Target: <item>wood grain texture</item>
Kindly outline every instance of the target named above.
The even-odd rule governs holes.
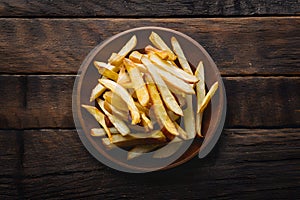
[[[72,93],[75,76],[69,75],[46,75],[14,76],[6,75],[0,77],[0,93],[4,94],[0,99],[0,128],[15,128],[19,129],[26,128],[74,128],[72,112]],[[300,86],[300,77],[225,77],[224,81],[227,94],[227,103],[228,107],[226,127],[296,127],[300,125],[300,94],[297,92]]]
[[[300,75],[300,34],[300,17],[278,17],[256,18],[226,18],[202,19],[198,18],[192,19],[172,19],[168,18],[162,19],[18,19],[14,18],[10,19],[0,19],[0,28],[1,32],[0,37],[0,73],[11,74],[29,74],[36,73],[43,74],[52,73],[75,74],[87,54],[99,43],[113,35],[120,32],[131,28],[143,26],[159,26],[166,27],[180,31],[190,36],[200,43],[209,52],[221,71],[222,75],[230,76],[233,75]]]
[[[15,128],[19,129],[26,128],[53,127],[64,127],[62,128],[74,127],[72,112],[72,92],[75,76],[63,75],[65,76],[1,76],[0,81],[1,88],[0,89],[0,93],[4,94],[0,99],[0,128]]]
[[[254,129],[228,129],[223,131],[220,140],[214,150],[205,158],[201,160],[196,158],[181,166],[167,171],[145,174],[128,174],[115,171],[96,161],[85,149],[79,139],[75,130],[34,130],[24,131],[24,197],[29,199],[60,198],[70,199],[79,198],[124,199],[180,199],[184,198],[207,199],[262,199],[267,195],[270,199],[283,198],[296,199],[300,197],[299,189],[300,177],[299,165],[300,161],[299,153],[300,149],[300,129],[292,129],[261,130]]]
[[[295,77],[285,78],[279,77],[267,78],[259,77],[261,78],[241,77],[228,77],[224,79],[228,103],[227,118],[227,126],[246,127],[260,126],[269,127],[283,126],[284,127],[299,127],[300,123],[300,94],[297,92],[300,87],[300,79]]]
[[[0,199],[8,199],[17,198],[18,196],[18,186],[17,186],[20,182],[20,175],[19,171],[20,167],[20,154],[17,139],[18,141],[17,136],[18,132],[8,131],[4,131],[0,130],[0,186]]]
[[[254,0],[250,1],[246,0],[227,0],[197,1],[195,0],[191,1],[185,0],[173,1],[169,0],[165,1],[153,0],[147,0],[143,1],[133,0],[117,1],[119,0],[105,1],[99,1],[91,0],[85,1],[81,0],[77,1],[73,0],[69,1],[55,0],[57,1],[47,1],[39,0],[34,2],[17,0],[13,1],[5,0],[0,2],[0,12],[1,16],[54,16],[61,16],[92,17],[99,16],[103,17],[108,16],[114,17],[139,16],[147,17],[176,16],[214,16],[243,15],[270,15],[274,14],[279,15],[283,15],[300,14],[300,8],[299,1],[295,0],[275,0],[271,1],[265,0]]]

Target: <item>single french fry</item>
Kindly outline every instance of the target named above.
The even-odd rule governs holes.
[[[205,92],[206,94],[205,87],[205,83],[204,68],[203,63],[204,62],[200,61],[195,72],[195,76],[200,80],[198,81],[200,82],[196,83],[197,104],[197,110],[200,110],[201,108],[202,103],[205,97]],[[197,112],[196,115],[196,131],[198,135],[198,136],[202,137],[202,122],[203,112]]]
[[[151,100],[152,100],[153,106],[154,108],[154,112],[158,120],[170,133],[174,135],[178,135],[177,129],[176,129],[174,124],[169,117],[165,109],[162,101],[159,94],[157,89],[150,75],[146,74],[146,80],[148,84],[148,88]]]
[[[103,138],[102,141],[104,145],[110,149],[115,147],[118,146],[123,147],[127,147],[139,145],[152,144],[163,144],[166,142],[166,138],[164,134],[160,131],[153,131],[153,133],[137,133],[124,136],[118,134],[114,135],[112,135],[112,139],[110,140],[107,138]]]
[[[98,70],[99,74],[103,75],[103,76],[113,80],[116,81],[117,81],[118,77],[118,74],[115,72],[111,70],[106,66],[108,65],[102,65],[98,64],[101,63],[96,61],[95,60],[94,65]]]
[[[110,121],[114,126],[120,133],[121,135],[125,136],[130,133],[130,130],[124,122],[120,119],[114,115],[113,115],[106,110],[104,106],[104,101],[100,99],[97,99],[97,102],[101,109],[103,111]]]
[[[202,131],[202,127],[203,113],[201,112],[197,113],[196,114],[196,132],[199,137],[203,137]]]
[[[168,53],[168,59],[172,60],[176,60],[177,57],[172,51],[165,43],[162,39],[157,33],[153,32],[152,32],[149,38],[149,39],[153,44],[153,45],[161,50],[166,50]]]
[[[96,66],[96,65],[102,68],[104,68],[108,69],[117,73],[118,71],[119,73],[119,67],[117,67],[109,63],[102,62],[96,61],[94,61],[94,65]]]
[[[91,136],[98,137],[103,137],[107,135],[106,131],[102,128],[92,128],[91,131]],[[114,127],[110,127],[112,128],[109,128],[111,134],[114,135],[112,134],[117,134],[119,133],[117,129]]]
[[[200,112],[204,112],[204,111],[212,97],[213,97],[215,93],[218,88],[218,82],[215,82],[211,87],[205,97],[201,105],[200,110],[197,111]]]
[[[157,49],[150,45],[149,45],[145,47],[145,51],[147,54],[152,53],[153,53],[157,54],[160,58],[165,60],[167,59],[169,55],[168,51],[164,50],[161,50]]]
[[[179,43],[175,37],[172,37],[171,39],[171,43],[173,47],[173,50],[177,56],[180,64],[183,69],[183,70],[192,75],[193,74],[189,64],[187,60]]]
[[[144,81],[142,76],[139,70],[131,60],[125,58],[123,61],[126,68],[129,74],[131,81],[132,85],[133,84],[138,100],[142,106],[146,106],[149,102],[150,99],[147,88]]]
[[[136,63],[141,63],[141,59],[143,55],[142,53],[141,55],[141,53],[137,51],[133,51],[129,56],[129,59]]]
[[[112,65],[118,66],[122,64],[123,60],[128,53],[132,51],[135,47],[137,43],[137,39],[135,35],[133,36],[132,36],[130,40],[126,43],[118,53],[113,53],[109,59],[109,63],[114,64]]]
[[[133,35],[130,40],[126,43],[118,53],[120,56],[124,56],[124,57],[130,52],[134,49],[137,43],[137,39],[136,35]]]
[[[127,155],[127,159],[129,160],[142,156],[142,155],[151,151],[159,147],[161,145],[153,144],[150,144],[146,145],[139,145],[130,150]]]
[[[174,112],[182,116],[183,114],[183,113],[180,107],[176,101],[174,97],[171,93],[163,79],[161,78],[156,69],[156,67],[147,57],[143,56],[142,61],[142,62],[147,68],[155,82],[167,107]]]
[[[198,80],[195,76],[188,73],[183,70],[172,64],[167,62],[168,61],[163,60],[158,56],[154,54],[150,54],[149,57],[150,60],[156,64],[159,68],[168,72],[174,76],[183,80],[184,81],[191,83],[195,83],[199,81]]]
[[[105,119],[105,115],[95,107],[94,106],[84,105],[80,105],[84,108],[92,115],[93,115],[93,116],[104,129],[106,132],[109,139],[110,141],[112,137],[112,136],[110,131],[106,124]]]
[[[120,66],[122,64],[123,60],[125,57],[126,56],[120,56],[120,55],[116,53],[112,53],[109,59],[108,60],[109,63],[116,66]]]
[[[123,99],[123,101],[125,101],[131,113],[132,120],[131,124],[136,124],[140,122],[140,116],[138,108],[135,105],[134,101],[131,96],[127,91],[127,90],[117,83],[110,80],[104,80],[99,79],[99,82],[114,93]]]
[[[183,110],[184,115],[183,122],[184,120],[184,125],[186,133],[188,133],[187,139],[191,139],[195,137],[196,133],[195,124],[195,116],[193,108],[192,95],[188,95],[187,94],[186,99],[187,104],[186,109]]]
[[[174,88],[175,88],[180,91],[186,94],[195,94],[195,92],[193,88],[193,86],[174,76],[168,72],[159,68],[156,68],[156,70],[161,77],[167,85],[167,86],[171,86],[170,85]]]
[[[94,100],[100,96],[106,89],[102,84],[98,83],[94,89],[92,91],[90,98],[90,102],[94,101]]]

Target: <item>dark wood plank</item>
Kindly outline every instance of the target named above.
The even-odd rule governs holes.
[[[46,75],[40,76],[36,75],[26,76],[14,76],[6,75],[0,77],[0,93],[4,94],[0,100],[0,128],[16,128],[20,129],[25,128],[74,128],[72,113],[72,92],[75,76],[69,75],[62,75],[58,76],[52,75]],[[228,106],[226,127],[294,127],[300,125],[300,109],[299,105],[300,99],[300,95],[298,91],[300,84],[300,77],[225,77],[224,79],[228,102]]]
[[[267,195],[271,198],[289,198],[296,199],[299,195],[300,170],[298,170],[300,162],[299,152],[300,148],[300,129],[276,129],[272,130],[254,129],[228,129],[223,131],[220,140],[214,150],[205,158],[201,160],[196,158],[181,166],[171,170],[147,174],[128,174],[115,171],[97,162],[84,148],[79,139],[75,130],[32,130],[24,132],[24,194],[26,198],[33,199],[62,197],[68,199],[92,197],[104,199],[159,199],[190,198],[213,199],[217,198],[224,199],[262,199]]]
[[[117,1],[118,0],[106,1],[100,1],[90,0],[86,1],[80,0],[64,1],[60,0],[52,1],[41,1],[41,0],[32,2],[19,0],[11,1],[5,0],[0,3],[0,10],[1,16],[66,16],[78,16],[82,17],[109,16],[113,17],[126,16],[144,16],[148,17],[171,16],[217,16],[240,15],[270,15],[274,14],[279,15],[286,15],[299,14],[300,10],[299,2],[296,0],[278,0],[274,1],[260,0],[254,0],[250,1],[246,0],[241,0],[233,1],[227,0],[197,1],[195,0],[191,1],[185,0],[173,1],[169,0],[165,1],[151,0],[139,1],[135,0]]]
[[[20,167],[20,157],[18,144],[17,140],[17,133],[12,131],[4,131],[0,130],[0,173],[0,199],[8,199],[17,198],[19,194],[18,190],[18,186],[20,183],[19,171]]]
[[[300,120],[300,94],[297,92],[300,86],[300,79],[295,77],[286,78],[278,77],[269,78],[265,77],[256,78],[246,77],[228,77],[224,78],[224,82],[226,90],[228,103],[227,122],[227,126],[244,127],[242,126],[251,127],[255,126],[274,127],[278,126],[289,127],[299,127],[300,123],[299,118]]]
[[[65,76],[1,76],[0,81],[1,88],[0,89],[1,94],[5,94],[0,99],[0,128],[16,128],[20,129],[25,128],[54,127],[62,127],[66,128],[74,126],[72,114],[72,89],[75,78],[75,76],[63,75]]]
[[[75,74],[87,54],[99,43],[113,35],[120,32],[131,28],[143,26],[159,26],[171,28],[185,33],[193,38],[205,47],[215,61],[223,75],[251,75],[255,74],[268,75],[272,74],[283,75],[300,75],[300,50],[299,52],[300,36],[300,17],[280,17],[258,18],[254,18],[202,19],[198,18],[192,19],[131,19],[14,19],[0,19],[0,61],[1,65],[0,69],[0,73],[8,73],[12,74],[19,73],[54,73]]]

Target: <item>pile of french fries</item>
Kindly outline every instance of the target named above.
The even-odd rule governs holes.
[[[149,45],[144,48],[143,52],[134,50],[137,43],[137,39],[135,35],[124,45],[118,53],[113,53],[107,62],[94,61],[94,64],[100,75],[98,83],[92,91],[90,98],[90,102],[95,102],[96,106],[86,105],[82,105],[99,123],[101,127],[91,129],[91,135],[95,137],[102,137],[102,142],[108,149],[112,149],[117,146],[127,148],[129,148],[128,155],[128,159],[132,159],[150,151],[157,150],[152,157],[159,158],[163,158],[172,155],[178,148],[183,141],[195,138],[196,136],[203,137],[201,133],[202,117],[205,109],[218,88],[218,82],[214,83],[206,95],[205,84],[204,68],[202,60],[200,61],[194,73],[179,43],[175,37],[171,37],[172,51],[157,33],[152,32],[149,38],[153,46]],[[167,149],[159,149],[169,143],[173,143],[178,144],[175,149],[172,145]],[[193,110],[193,98],[196,94],[197,110]],[[182,127],[178,124],[180,119],[183,119],[184,126]]]

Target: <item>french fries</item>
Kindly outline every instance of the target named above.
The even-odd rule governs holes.
[[[101,128],[92,128],[91,131],[91,135],[95,137],[102,137],[106,136],[106,132],[105,129]],[[109,128],[111,134],[118,134],[119,132],[116,128],[112,127],[113,128]]]
[[[109,63],[116,66],[120,66],[122,64],[123,60],[128,53],[132,51],[135,47],[137,43],[137,39],[135,35],[131,37],[131,38],[123,47],[118,53],[112,53],[111,57],[108,60]]]
[[[95,66],[102,77],[98,80],[98,84],[91,90],[90,103],[96,102],[96,107],[89,105],[82,105],[96,120],[101,127],[92,128],[90,132],[91,136],[101,138],[103,145],[108,149],[112,149],[117,147],[129,149],[127,156],[128,160],[136,158],[148,152],[155,150],[153,157],[162,159],[172,156],[180,148],[185,140],[191,140],[198,136],[202,137],[201,128],[203,114],[206,107],[218,88],[218,82],[212,85],[207,94],[205,90],[204,69],[203,63],[200,61],[194,74],[189,63],[179,43],[175,37],[171,37],[172,51],[157,33],[152,32],[149,39],[155,47],[149,45],[145,47],[145,54],[139,51],[134,49],[137,43],[137,39],[135,35],[121,48],[119,52],[113,52],[107,62],[94,61]],[[197,108],[193,110],[193,97],[196,95]],[[178,123],[183,120],[184,127],[181,127]]]
[[[179,135],[179,134],[176,129],[174,124],[169,117],[163,105],[163,103],[158,92],[154,83],[150,75],[147,75],[146,78],[147,84],[148,82],[148,88],[151,99],[153,103],[154,111],[161,124],[172,134],[175,135]]]
[[[155,131],[152,133],[138,133],[132,134],[125,136],[123,136],[119,134],[112,135],[111,140],[110,140],[107,138],[103,138],[102,141],[105,146],[111,149],[111,148],[115,148],[116,146],[123,147],[127,147],[139,145],[152,144],[162,144],[166,142],[166,138],[164,134],[160,131]]]
[[[202,103],[205,97],[205,83],[204,68],[203,63],[204,62],[200,61],[195,72],[195,76],[200,80],[196,85],[197,101],[197,110],[200,110],[201,108]],[[202,125],[202,122],[203,112],[197,112],[196,115],[196,131],[198,135],[198,136],[202,137],[201,129]]]
[[[141,59],[143,55],[144,54],[139,53],[138,51],[134,51],[129,55],[129,59],[133,62],[137,63],[141,63]]]
[[[120,70],[117,81],[117,83],[123,86],[127,84],[131,84],[131,80],[127,73],[126,74],[125,69],[123,66]]]
[[[173,61],[174,59],[175,61],[177,57],[172,51],[165,43],[157,33],[153,32],[152,32],[149,38],[149,39],[153,44],[155,46],[161,50],[165,50],[168,54],[168,58]]]
[[[198,112],[203,112],[204,110],[207,106],[209,102],[215,93],[218,88],[218,82],[215,82],[211,87],[205,97],[200,107],[200,111],[199,109]]]
[[[128,72],[134,88],[138,99],[140,103],[142,106],[146,106],[149,102],[150,98],[148,93],[147,88],[143,79],[142,75],[139,70],[131,60],[125,58],[123,62]]]
[[[112,136],[110,131],[107,126],[105,120],[105,115],[95,107],[87,105],[82,105],[82,107],[86,109],[89,113],[93,115],[94,117],[104,129],[106,132],[109,138],[110,141],[112,137]]]
[[[157,49],[150,45],[149,45],[145,47],[145,51],[147,54],[152,53],[152,52],[156,54],[162,59],[166,60],[168,57],[169,53],[165,50],[164,51],[162,50]]]
[[[172,36],[171,41],[173,48],[174,52],[177,54],[179,62],[184,71],[185,71],[190,74],[193,74],[188,62],[186,58],[180,45],[175,37],[173,37]]]
[[[192,95],[188,95],[186,96],[187,106],[183,111],[185,117],[183,118],[184,124],[185,129],[187,134],[188,134],[187,138],[190,139],[194,138],[196,134],[195,120],[195,116],[193,108]]]
[[[119,109],[110,104],[109,102],[105,101],[104,100],[104,105],[105,109],[111,113],[112,114],[117,116],[121,119],[124,120],[128,120],[128,117],[126,111],[122,110]]]
[[[109,89],[114,93],[120,97],[126,102],[129,109],[131,113],[132,119],[132,124],[136,124],[140,122],[140,115],[138,110],[134,103],[134,101],[130,95],[125,88],[124,88],[115,82],[108,80],[99,79],[99,82]]]
[[[156,70],[161,77],[165,82],[167,85],[168,86],[172,85],[171,86],[181,92],[187,94],[195,94],[195,91],[194,91],[192,86],[180,79],[174,76],[173,76],[168,72],[164,70],[162,70],[158,68],[156,68]]]
[[[165,61],[156,55],[155,54],[151,54],[149,58],[150,58],[151,61],[157,64],[157,66],[164,70],[165,70],[170,73],[174,76],[188,82],[193,83],[198,82],[198,81],[197,77],[194,76],[177,67],[177,66],[172,65],[172,64]]]
[[[97,68],[99,73],[106,77],[115,81],[119,80],[118,79],[118,75],[117,73],[113,71],[108,67],[110,65],[104,65],[98,64],[101,62],[94,62],[95,67]]]
[[[98,104],[110,121],[119,132],[122,136],[125,136],[129,134],[130,133],[130,129],[127,126],[123,121],[114,115],[113,115],[107,111],[104,105],[104,101],[100,99],[97,99]]]
[[[155,66],[146,56],[143,56],[142,61],[142,63],[146,66],[155,82],[157,87],[160,92],[163,99],[167,107],[174,112],[182,116],[183,114],[183,113],[180,107],[176,101],[174,97],[171,93],[166,84],[163,80],[161,76],[159,75]]]
[[[92,91],[90,98],[90,102],[94,101],[94,100],[100,96],[106,89],[102,84],[98,83],[94,89]]]

